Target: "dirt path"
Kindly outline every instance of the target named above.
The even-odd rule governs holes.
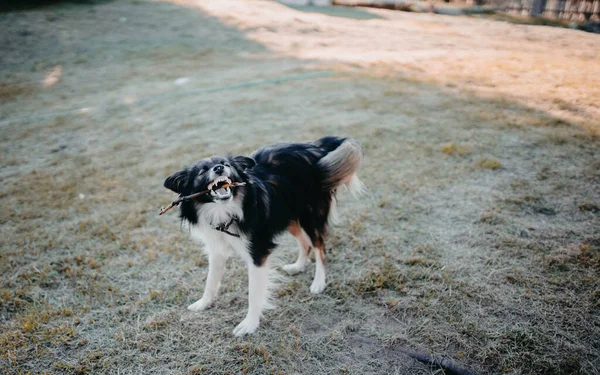
[[[513,25],[469,18],[370,10],[293,8],[269,1],[189,1],[151,2],[137,0],[59,5],[0,15],[0,88],[1,212],[0,367],[10,372],[105,373],[370,373],[427,374],[437,371],[407,357],[407,349],[446,357],[476,373],[594,373],[600,366],[599,264],[600,258],[600,155],[598,151],[600,84],[600,37],[566,29]],[[341,193],[339,209],[342,220],[329,239],[329,286],[323,296],[313,297],[308,291],[312,272],[283,280],[277,293],[279,308],[268,313],[258,335],[236,340],[230,333],[245,311],[246,273],[239,261],[230,262],[217,306],[204,315],[187,314],[185,307],[200,295],[207,270],[205,258],[180,227],[175,215],[157,216],[157,209],[173,197],[161,187],[164,176],[207,155],[230,152],[244,154],[271,142],[315,139],[326,134],[349,135],[364,145],[366,161],[361,173],[372,194],[358,202]],[[220,91],[210,89],[320,71],[333,72],[326,76]],[[292,260],[296,245],[284,237],[278,253],[286,260]],[[27,121],[12,120],[81,108],[91,110]],[[143,100],[161,94],[161,100]]]

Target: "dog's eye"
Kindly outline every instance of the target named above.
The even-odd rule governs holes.
[[[229,167],[230,167],[230,164],[228,163],[224,163],[224,166]]]
[[[205,173],[208,169],[207,167],[203,167],[198,174],[198,176],[200,176]]]

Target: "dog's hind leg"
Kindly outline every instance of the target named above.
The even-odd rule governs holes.
[[[286,265],[281,268],[289,274],[292,275],[299,273],[304,272],[306,265],[309,260],[309,255],[312,244],[310,239],[306,233],[297,222],[295,222],[289,225],[288,230],[296,239],[298,243],[299,247],[298,252],[298,257],[295,263]]]
[[[238,336],[242,336],[246,334],[252,334],[258,328],[263,309],[267,306],[270,288],[269,279],[269,268],[268,261],[258,267],[251,260],[248,264],[249,288],[248,294],[249,298],[249,307],[246,317],[233,331],[234,335]]]
[[[316,265],[315,274],[313,281],[310,287],[310,292],[314,294],[319,294],[325,289],[326,285],[326,278],[325,255],[325,247],[323,239],[317,239],[314,245]]]

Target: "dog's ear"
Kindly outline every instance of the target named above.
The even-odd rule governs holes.
[[[187,169],[175,173],[167,178],[164,182],[164,187],[165,187],[177,193],[181,194],[184,189],[188,181],[189,172]]]
[[[232,158],[231,157],[232,162],[239,166],[242,170],[249,169],[255,166],[256,164],[255,160],[251,158],[243,156],[237,156]]]

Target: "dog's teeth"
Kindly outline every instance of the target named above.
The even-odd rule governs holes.
[[[210,190],[211,195],[215,197],[221,198],[225,198],[231,196],[231,191],[230,187],[222,187],[226,184],[232,184],[232,180],[225,176],[218,177],[207,185],[207,189]]]

